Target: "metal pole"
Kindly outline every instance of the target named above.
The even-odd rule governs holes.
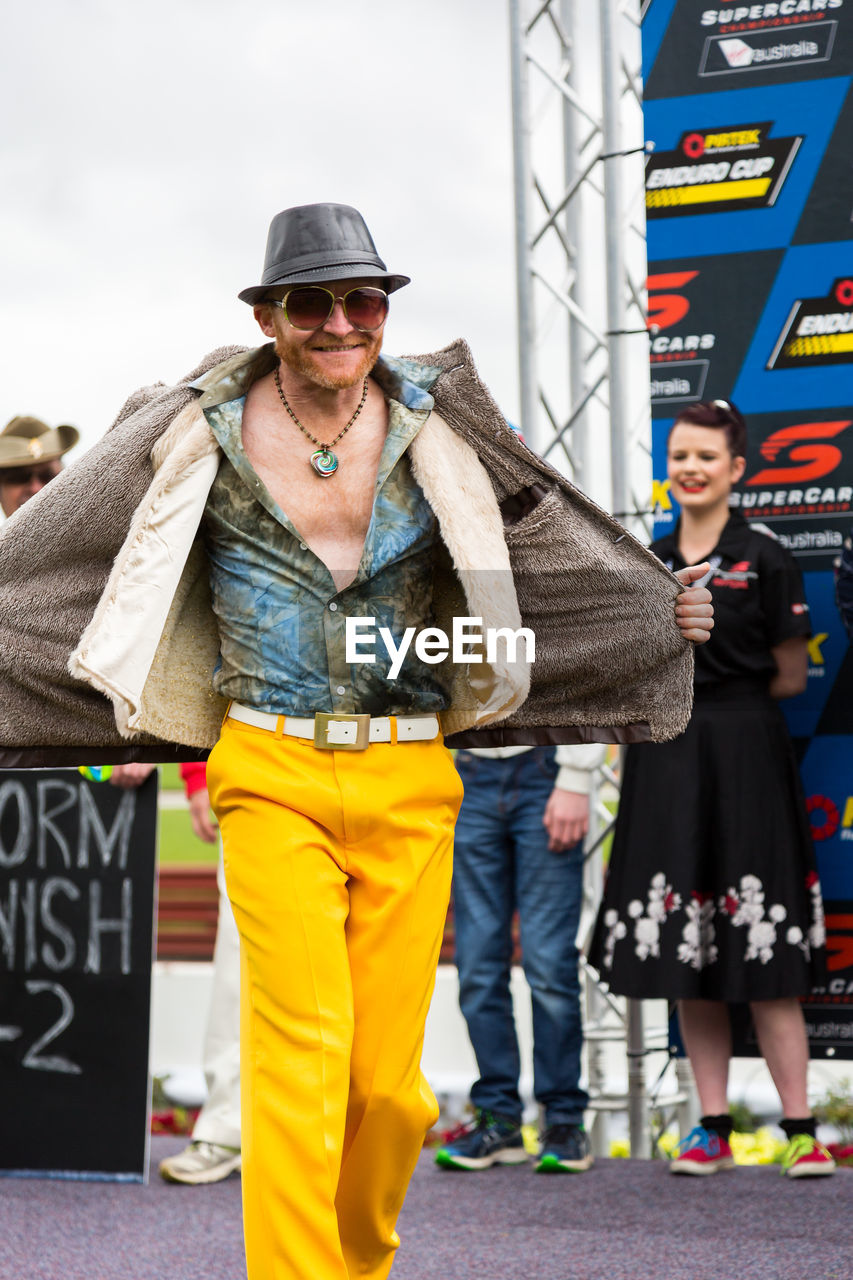
[[[532,285],[530,264],[529,207],[532,178],[529,131],[530,127],[529,88],[522,27],[521,0],[509,0],[514,182],[517,300],[519,363],[520,427],[531,448],[541,449],[543,443],[538,440]]]
[[[564,169],[566,190],[570,190],[578,178],[580,169],[577,112],[568,99],[564,98],[562,106]],[[570,405],[573,407],[581,402],[585,387],[582,330],[575,317],[568,315],[568,348]],[[582,196],[579,191],[568,204],[565,217],[567,240],[573,251],[571,266],[575,276],[568,293],[585,310],[578,270],[578,254],[582,230]],[[588,413],[580,413],[571,430],[571,451],[575,465],[573,480],[581,488],[589,484],[589,432]],[[561,0],[560,17],[562,30],[566,41],[565,52],[568,62],[567,84],[577,93],[577,64],[575,56],[575,0]]]
[[[641,1001],[631,999],[627,1001],[626,1019],[628,1075],[628,1111],[630,1150],[632,1158],[649,1159],[651,1155],[650,1123],[645,1073],[645,1041],[642,1005]]]
[[[624,163],[620,119],[619,55],[617,29],[619,16],[617,0],[600,0],[601,65],[603,112],[604,217],[607,260],[606,282],[607,337],[609,361],[609,398],[610,414],[612,510],[622,512],[630,510],[629,459],[630,431],[625,402],[628,382],[628,370],[624,345],[627,313],[625,257],[624,249],[625,221],[623,209],[622,168]]]

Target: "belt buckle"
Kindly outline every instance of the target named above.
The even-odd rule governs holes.
[[[314,718],[314,746],[319,749],[357,751],[365,750],[369,744],[370,714],[338,714],[317,712]]]

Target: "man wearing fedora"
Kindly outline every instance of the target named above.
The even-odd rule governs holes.
[[[380,354],[391,294],[410,281],[386,267],[359,212],[341,204],[288,208],[272,220],[261,283],[242,292],[268,342],[256,350],[220,349],[177,384],[136,391],[104,438],[43,497],[31,523],[26,510],[0,534],[0,763],[78,761],[95,749],[113,759],[208,756],[208,785],[223,839],[226,881],[241,939],[244,1227],[249,1280],[382,1280],[398,1246],[395,1221],[437,1104],[418,1066],[449,893],[453,829],[462,789],[446,742],[474,744],[667,739],[684,729],[691,708],[692,644],[710,633],[709,592],[687,590],[613,520],[518,440],[480,381],[464,341],[426,357],[395,359]],[[50,653],[40,650],[46,619],[32,622],[32,601],[58,588],[65,604],[52,619]],[[459,624],[468,640],[452,652],[442,642]]]
[[[72,426],[64,424],[54,428],[31,416],[20,415],[11,419],[0,433],[0,507],[6,517],[11,515],[59,474],[62,467],[61,458],[79,441],[79,432]]]

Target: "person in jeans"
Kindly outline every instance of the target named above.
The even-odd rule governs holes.
[[[484,748],[458,751],[456,762],[465,790],[454,841],[454,915],[461,1004],[480,1074],[470,1093],[476,1116],[439,1149],[436,1159],[441,1168],[475,1170],[527,1161],[521,1133],[522,1106],[518,1086],[520,1059],[509,984],[512,949],[511,924],[515,909],[519,911],[523,969],[531,991],[534,1049],[534,1095],[545,1113],[538,1172],[581,1172],[593,1163],[583,1118],[588,1098],[580,1083],[582,1032],[576,939],[582,895],[583,839],[588,829],[591,773],[603,758],[604,748],[594,745]]]

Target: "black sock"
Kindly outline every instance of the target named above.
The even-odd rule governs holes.
[[[813,1138],[816,1138],[816,1121],[814,1116],[799,1119],[783,1118],[780,1122],[780,1126],[789,1140],[794,1136],[800,1134],[805,1134]]]
[[[730,1114],[726,1113],[719,1115],[706,1115],[701,1117],[700,1122],[702,1127],[716,1134],[722,1139],[728,1141],[732,1131],[732,1120]]]

